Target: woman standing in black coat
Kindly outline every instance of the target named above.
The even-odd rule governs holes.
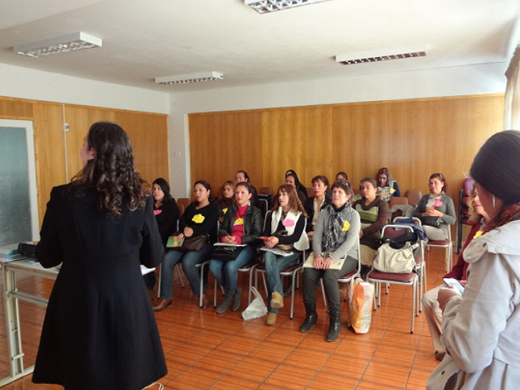
[[[164,251],[153,210],[153,199],[144,191],[142,178],[135,171],[131,146],[125,131],[115,123],[97,122],[90,128],[80,152],[84,167],[71,183],[53,189],[41,231],[41,240],[36,249],[37,258],[44,267],[62,265],[51,294],[43,327],[33,378],[33,382],[60,384],[67,390],[95,390],[106,389],[139,390],[165,375],[167,371],[159,335],[141,273],[140,264],[150,267],[158,266],[163,258]]]

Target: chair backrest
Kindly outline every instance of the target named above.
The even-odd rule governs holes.
[[[414,233],[413,232],[413,228],[409,226],[396,224],[389,224],[384,226],[381,233],[382,237],[395,238],[408,232]]]
[[[257,205],[258,205],[261,212],[263,218],[265,219],[269,210],[269,203],[267,199],[259,198],[258,201]]]
[[[399,221],[407,219],[412,218],[413,224],[417,226],[422,226],[421,220],[419,218],[415,217],[403,217],[397,216],[399,217],[395,217],[392,222],[395,224],[399,224]]]
[[[409,201],[407,197],[399,197],[393,196],[395,197],[390,198],[389,205],[389,207],[391,207],[395,205],[408,205],[409,203]]]
[[[179,218],[181,218],[185,210],[189,205],[191,202],[189,198],[178,198],[177,200],[177,204],[179,212]]]
[[[262,194],[272,196],[272,188],[270,187],[260,187],[260,189],[258,191],[259,194]]]
[[[408,198],[408,204],[413,205],[411,206],[416,206],[419,202],[422,197],[422,193],[420,190],[412,189],[407,191],[405,196]]]

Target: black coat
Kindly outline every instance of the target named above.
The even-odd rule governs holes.
[[[67,192],[68,185],[52,189],[41,232],[41,240],[36,249],[36,255],[42,266],[48,268],[62,263],[61,269],[53,287],[44,322],[33,378],[33,382],[61,384],[68,390],[138,390],[164,376],[167,372],[158,330],[140,270],[140,263],[150,268],[159,265],[165,255],[153,210],[153,201],[151,197],[147,199],[146,208],[131,212],[124,206],[120,216],[109,216],[100,210],[97,192],[93,189],[87,189],[82,197],[74,197]]]
[[[158,224],[159,230],[164,246],[166,246],[169,236],[173,235],[177,230],[179,212],[177,204],[174,198],[171,197],[164,200],[161,206],[156,209],[154,205],[154,212]]]

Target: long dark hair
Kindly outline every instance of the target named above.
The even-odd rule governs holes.
[[[96,122],[90,128],[86,138],[88,149],[94,149],[95,153],[93,159],[89,160],[82,170],[72,178],[71,184],[77,194],[87,188],[94,187],[99,193],[101,207],[113,214],[120,214],[123,201],[127,201],[129,210],[133,211],[140,207],[144,207],[144,198],[150,194],[144,187],[145,182],[135,170],[134,158],[130,141],[126,133],[119,125],[109,122]]]
[[[200,184],[205,187],[207,191],[210,191],[210,193],[208,197],[208,201],[211,203],[214,199],[214,198],[211,191],[211,187],[210,183],[205,180],[198,180],[194,183],[193,187],[194,189],[197,184]]]
[[[152,186],[156,184],[157,185],[159,186],[164,194],[164,199],[166,200],[172,198],[171,194],[170,193],[170,187],[167,181],[163,178],[158,178],[153,181]]]

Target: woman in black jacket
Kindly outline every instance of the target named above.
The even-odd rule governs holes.
[[[153,200],[145,190],[142,179],[135,171],[131,144],[124,130],[116,124],[105,122],[94,123],[85,138],[81,153],[83,168],[69,184],[53,188],[44,219],[36,254],[41,265],[48,268],[62,263],[61,269],[53,287],[46,314],[33,376],[33,382],[59,384],[68,390],[97,390],[102,389],[139,390],[166,374],[167,370],[155,319],[143,281],[140,264],[150,267],[158,266],[164,257],[164,249],[153,212]]]
[[[155,201],[154,204],[154,214],[156,218],[163,243],[165,247],[169,236],[173,235],[177,230],[179,210],[175,200],[170,193],[170,187],[167,181],[161,177],[154,180],[152,187],[152,193]]]
[[[250,184],[246,182],[241,182],[236,185],[235,192],[235,202],[228,210],[221,228],[219,232],[219,242],[232,245],[241,244],[247,244],[235,260],[227,261],[211,260],[209,267],[210,271],[221,285],[225,287],[225,293],[223,301],[218,305],[216,311],[221,314],[227,311],[232,302],[232,311],[237,311],[240,306],[242,289],[237,287],[238,273],[238,269],[249,263],[253,258],[256,240],[261,233],[262,225],[262,219],[260,210],[254,206],[249,205],[252,197],[252,190]]]

